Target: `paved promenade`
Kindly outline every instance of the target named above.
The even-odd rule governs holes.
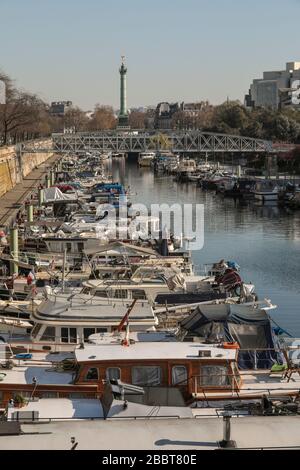
[[[38,187],[40,183],[58,158],[59,158],[59,155],[54,155],[34,170],[12,189],[3,195],[0,199],[0,227],[9,226],[15,217],[17,213],[33,191]]]

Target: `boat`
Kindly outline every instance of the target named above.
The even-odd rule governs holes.
[[[153,152],[143,152],[139,154],[138,158],[138,162],[139,166],[148,167],[150,167],[155,157],[155,153]]]
[[[229,410],[233,403],[237,406],[243,403],[247,406],[254,400],[262,400],[266,395],[271,400],[298,400],[300,379],[298,373],[291,384],[283,366],[279,372],[270,373],[270,368],[255,369],[255,367],[240,369],[238,360],[240,349],[235,342],[219,341],[213,343],[190,341],[179,341],[177,337],[169,332],[138,332],[131,334],[127,323],[126,331],[121,331],[116,334],[106,333],[91,335],[89,344],[85,344],[71,352],[15,353],[14,347],[8,348],[7,359],[2,359],[3,372],[0,383],[1,405],[6,407],[13,396],[21,396],[25,401],[34,395],[36,399],[41,398],[74,398],[80,394],[80,398],[104,398],[108,383],[123,386],[123,399],[126,386],[143,388],[151,397],[156,396],[155,405],[162,406],[166,401],[166,395],[171,396],[176,389],[181,396],[183,405],[193,408],[199,406],[207,410],[211,408],[212,403],[217,403],[217,407]],[[281,350],[274,347],[274,365],[282,356]],[[254,408],[259,411],[259,407]]]
[[[186,182],[190,180],[191,175],[192,175],[196,174],[197,168],[196,161],[192,159],[187,159],[183,158],[180,162],[178,166],[175,171],[175,180],[181,182]]]
[[[277,202],[278,200],[279,192],[279,188],[277,182],[272,180],[260,180],[262,181],[257,181],[253,190],[253,192],[255,199],[264,203],[264,202],[273,201]]]

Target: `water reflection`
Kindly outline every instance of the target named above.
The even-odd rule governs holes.
[[[203,203],[205,208],[205,237],[204,246],[201,250],[193,252],[193,258],[196,265],[212,262],[222,258],[236,260],[241,267],[244,278],[255,283],[257,292],[260,298],[270,298],[278,305],[278,309],[272,314],[275,320],[295,335],[300,335],[300,269],[299,265],[300,257],[300,212],[292,212],[273,204],[261,205],[250,201],[242,202],[228,198],[224,198],[211,191],[203,191],[193,183],[181,184],[174,182],[171,176],[155,175],[150,168],[139,168],[136,162],[129,157],[120,159],[109,164],[114,178],[131,187],[133,202],[144,203],[149,206],[153,203]]]

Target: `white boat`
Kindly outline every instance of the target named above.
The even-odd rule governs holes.
[[[155,157],[155,153],[153,152],[143,152],[139,154],[138,160],[138,164],[141,166],[145,166],[149,167],[154,159]]]
[[[255,199],[256,199],[262,202],[271,201],[278,201],[279,189],[277,185],[276,181],[268,180],[261,180],[263,181],[258,181],[255,186],[253,191]]]
[[[132,331],[154,331],[158,324],[158,320],[152,308],[146,300],[138,300],[134,303],[121,298],[107,299],[103,300],[95,295],[87,295],[74,289],[73,293],[48,294],[47,298],[32,313],[30,320],[35,324],[31,332],[22,336],[10,333],[5,339],[10,341],[11,346],[22,347],[27,351],[71,351],[88,341],[90,334],[112,332],[118,329],[121,322],[130,309],[130,327]]]

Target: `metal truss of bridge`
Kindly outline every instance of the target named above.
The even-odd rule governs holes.
[[[268,153],[272,152],[272,142],[259,139],[255,139],[241,136],[236,136],[223,134],[207,133],[199,131],[158,131],[154,132],[122,131],[104,131],[95,133],[57,133],[52,135],[53,146],[53,150],[60,153],[101,152],[110,151],[114,152],[135,153],[150,151],[169,150],[176,153],[215,153],[219,152],[230,153]]]

